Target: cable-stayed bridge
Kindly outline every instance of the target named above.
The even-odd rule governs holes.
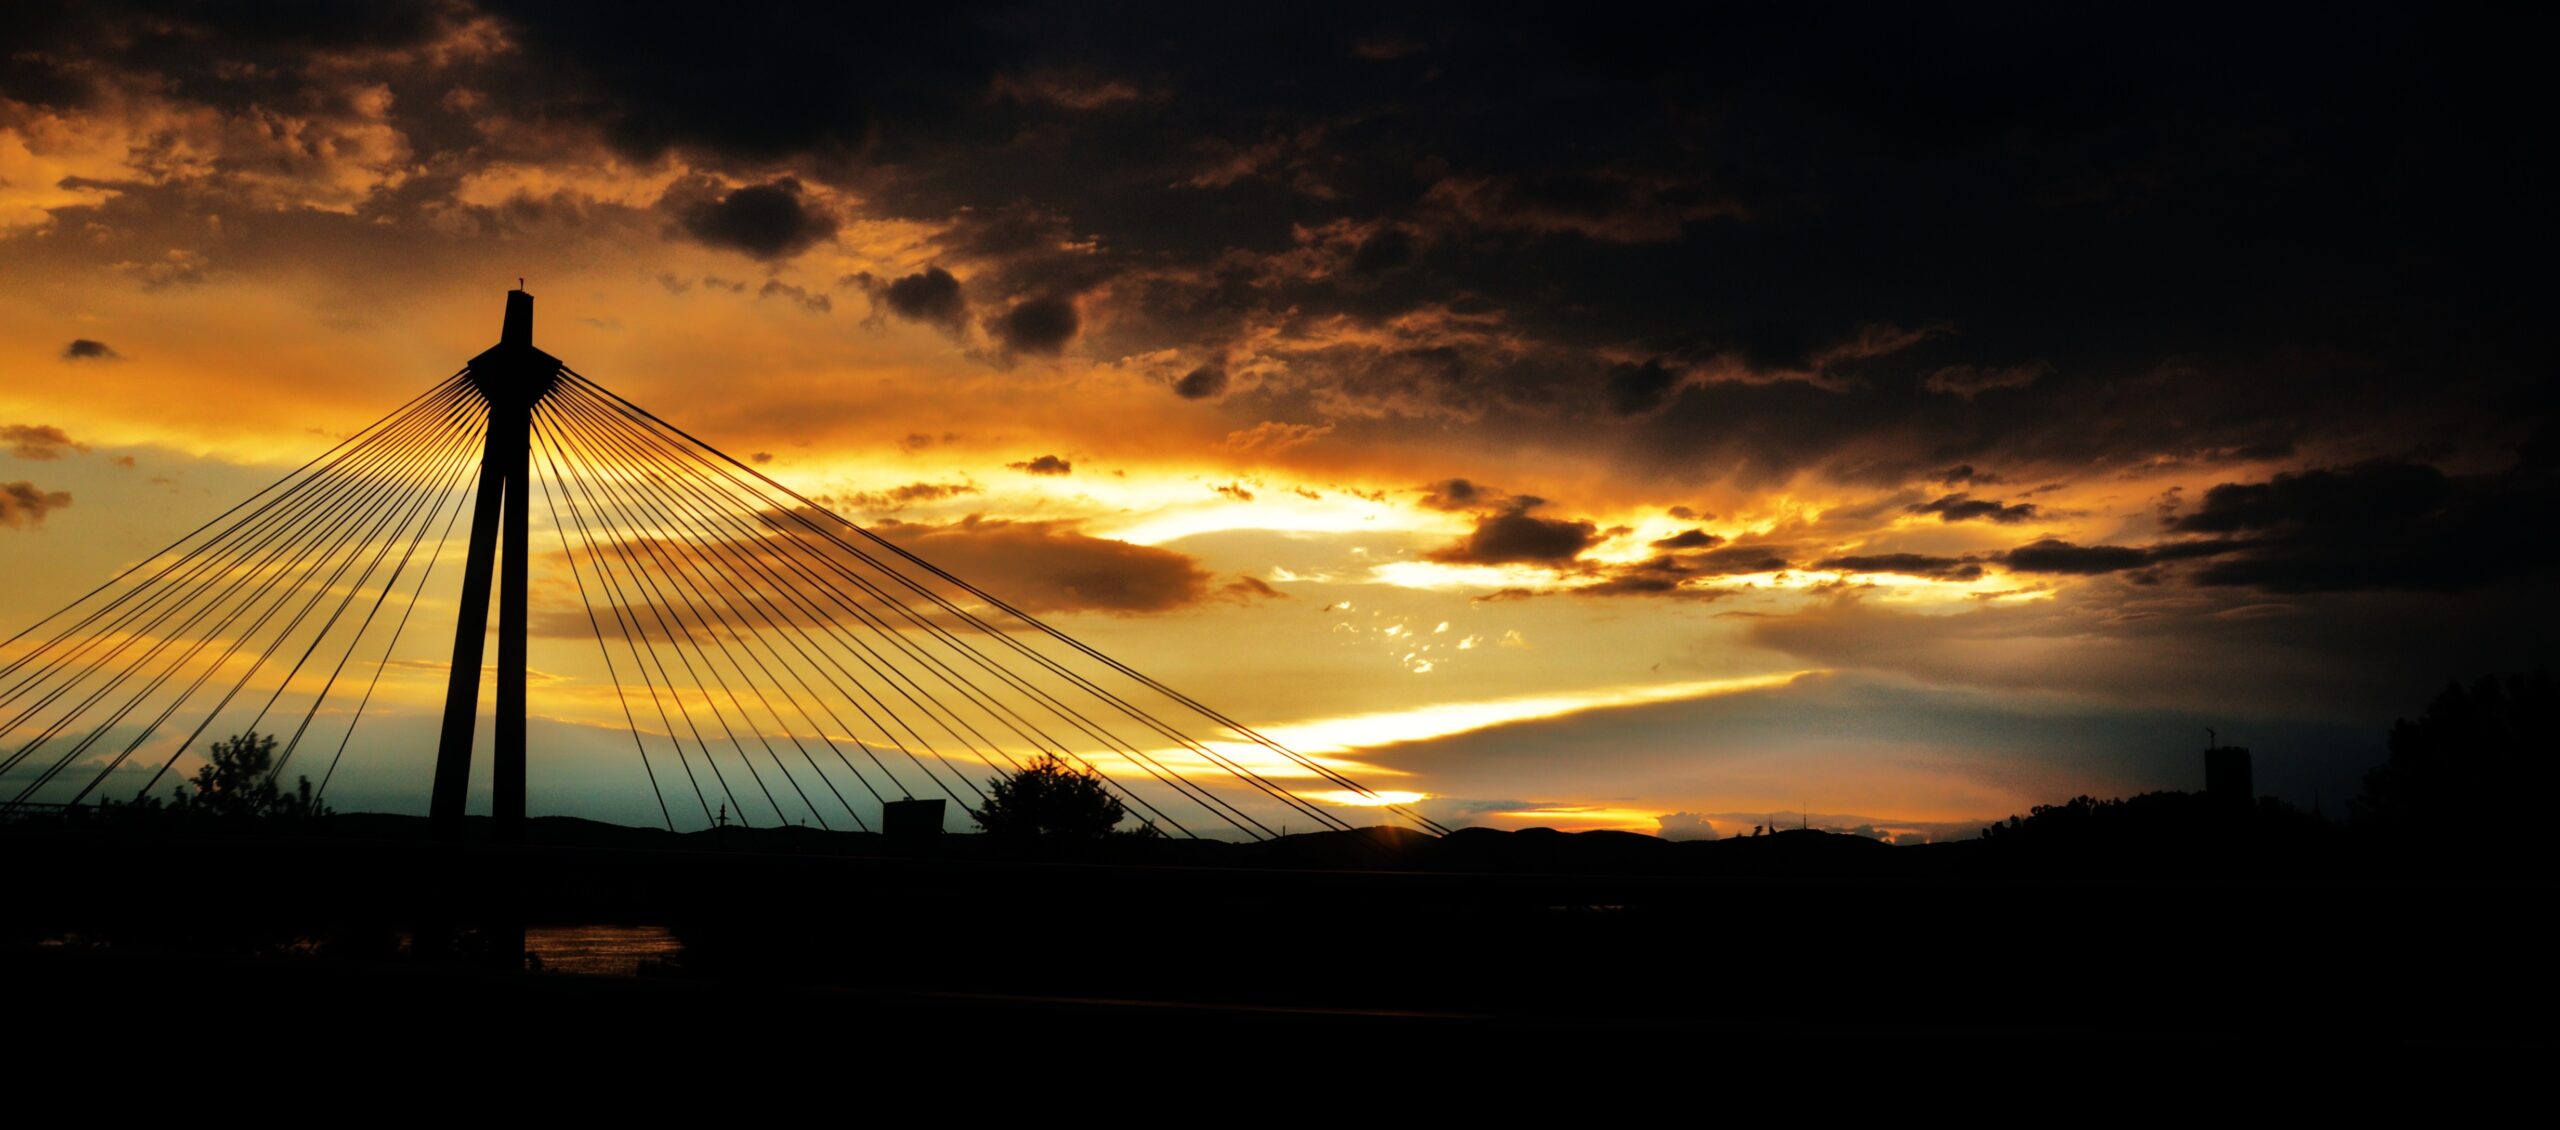
[[[1079,640],[760,473],[532,346],[532,296],[510,291],[500,342],[407,403],[0,645],[0,810],[92,803],[143,778],[137,797],[167,786],[184,754],[227,734],[271,733],[279,744],[267,780],[308,775],[322,798],[345,762],[368,756],[366,722],[405,640],[453,641],[428,813],[439,837],[461,836],[488,639],[495,636],[490,807],[499,841],[521,840],[525,813],[528,619],[535,553],[544,554],[547,584],[574,593],[631,740],[632,760],[670,831],[727,822],[875,830],[886,807],[909,798],[945,798],[973,811],[985,803],[984,779],[1049,757],[1102,775],[1133,815],[1174,836],[1264,839],[1284,828],[1350,829],[1345,813],[1387,812],[1431,833],[1446,829],[1313,758]],[[457,533],[464,539],[455,615],[443,624],[431,589]],[[552,544],[537,544],[537,513]]]

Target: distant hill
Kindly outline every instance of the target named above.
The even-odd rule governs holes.
[[[1015,859],[1118,864],[1555,874],[1886,875],[1910,870],[1896,861],[1921,849],[1894,847],[1873,839],[1818,830],[1786,830],[1770,835],[1702,841],[1672,841],[1624,831],[1567,832],[1545,827],[1508,831],[1467,827],[1444,838],[1393,826],[1294,834],[1256,843],[1163,839],[1124,839],[1082,844],[1008,844],[975,834],[949,834],[922,843],[889,841],[874,833],[791,827],[709,829],[680,833],[553,815],[528,821],[528,842],[561,847],[851,856],[922,855],[953,859]],[[424,839],[427,821],[419,816],[351,812],[328,817],[317,830],[323,835],[367,839]],[[486,840],[491,826],[484,817],[465,821],[466,840]]]
[[[2209,804],[2201,794],[2161,792],[2110,801],[2083,797],[1989,825],[1980,839],[1897,846],[1869,837],[1806,828],[1711,840],[1675,841],[1624,831],[1460,829],[1444,837],[1388,826],[1295,834],[1255,843],[1125,836],[1086,842],[1000,840],[970,833],[899,842],[874,833],[793,826],[716,828],[679,833],[565,816],[536,817],[527,822],[527,841],[533,845],[593,850],[836,857],[922,857],[954,861],[1006,861],[1112,865],[1514,874],[1804,878],[2211,877],[2337,874],[2363,864],[2341,827],[2272,802],[2236,811]],[[383,841],[427,839],[426,818],[382,813],[339,813],[307,821],[226,827],[198,824],[191,831]],[[464,821],[465,841],[486,843],[493,825],[481,816]]]

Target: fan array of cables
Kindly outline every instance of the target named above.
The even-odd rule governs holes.
[[[0,653],[0,811],[39,801],[79,805],[131,764],[149,770],[137,794],[150,794],[219,719],[255,734],[273,718],[293,726],[270,768],[270,782],[309,750],[327,750],[321,789],[332,779],[453,528],[470,501],[487,412],[466,376],[457,374],[5,642]],[[342,732],[320,725],[324,702],[352,691],[356,703]],[[380,654],[366,676],[358,654]]]
[[[578,598],[641,769],[670,830],[727,822],[872,829],[889,801],[941,795],[972,811],[987,803],[984,781],[1049,758],[1102,777],[1132,815],[1172,835],[1267,838],[1282,828],[1350,829],[1343,807],[1308,796],[1317,791],[1446,831],[1343,774],[1152,678],[831,511],[566,368],[534,409],[531,458],[533,543]],[[121,773],[150,793],[206,734],[273,730],[280,739],[269,780],[326,752],[317,787],[323,794],[349,750],[406,633],[451,636],[451,623],[411,623],[474,491],[488,406],[460,373],[0,646],[0,806],[83,803]]]

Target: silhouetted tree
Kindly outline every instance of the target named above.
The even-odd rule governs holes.
[[[2127,798],[2101,799],[2083,794],[2061,805],[2034,805],[2026,817],[2013,816],[1982,828],[1979,837],[2013,843],[2031,842],[2046,846],[2083,846],[2100,843],[2116,844],[2195,836],[2213,828],[2211,813],[2202,794],[2171,791],[2156,791]]]
[[[2397,848],[2429,850],[2464,848],[2515,849],[2546,857],[2553,851],[2537,810],[2560,780],[2560,695],[2548,670],[2533,674],[2481,679],[2469,686],[2449,684],[2417,719],[2398,719],[2389,733],[2387,761],[2369,773],[2349,809],[2353,826]]]
[[[213,743],[207,750],[208,763],[187,782],[195,788],[192,795],[179,788],[176,808],[219,818],[304,817],[326,815],[307,777],[300,777],[294,793],[281,792],[273,779],[276,738],[250,732]]]
[[[972,813],[978,823],[988,834],[1002,837],[1094,840],[1109,836],[1126,813],[1122,802],[1099,775],[1078,769],[1051,755],[1015,772],[989,779],[985,804]]]
[[[2013,816],[1982,828],[1981,838],[1994,844],[1988,865],[2000,873],[2078,876],[2105,874],[2153,876],[2310,873],[2336,866],[2334,827],[2273,797],[2259,797],[2255,806],[2235,811],[2202,792],[2156,791],[2112,800],[2082,795],[2062,804],[2034,806],[2026,817]]]

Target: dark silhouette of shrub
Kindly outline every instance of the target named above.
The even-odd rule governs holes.
[[[273,779],[276,738],[250,732],[213,743],[207,750],[208,763],[187,782],[195,788],[192,795],[180,788],[176,805],[193,813],[222,819],[301,818],[326,814],[307,777],[300,777],[295,792],[281,792]]]
[[[2548,671],[2448,685],[2417,719],[2398,719],[2389,732],[2387,761],[2366,775],[2361,793],[2350,803],[2352,825],[2396,852],[2488,851],[2516,859],[2515,853],[2548,859],[2553,851],[2537,810],[2560,780],[2560,695]]]
[[[1017,839],[1097,840],[1110,836],[1126,813],[1123,804],[1099,775],[1076,768],[1051,755],[1012,773],[989,779],[985,804],[972,813],[980,827],[993,836]]]
[[[280,791],[274,779],[276,738],[249,732],[212,743],[207,750],[208,763],[175,789],[167,799],[144,795],[122,804],[102,800],[96,816],[114,822],[159,823],[174,820],[192,824],[207,821],[228,824],[306,820],[332,814],[319,800],[308,777],[299,777],[293,792]]]
[[[2009,842],[2029,842],[2050,846],[2191,835],[2210,825],[2208,809],[2201,794],[2159,790],[2127,798],[2101,799],[2083,794],[2062,805],[2035,805],[2026,817],[2011,816],[2006,822],[1992,823],[1981,830],[1981,838]]]

